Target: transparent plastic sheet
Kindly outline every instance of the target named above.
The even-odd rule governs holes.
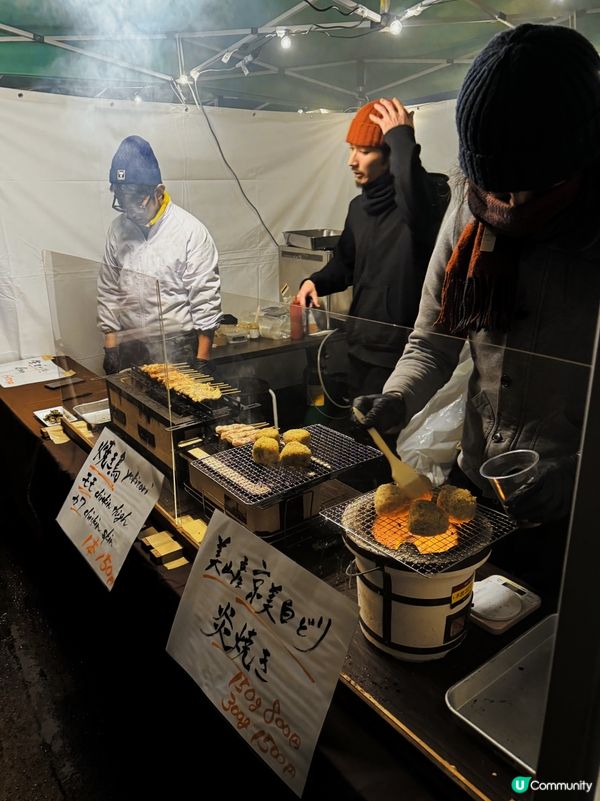
[[[418,472],[427,476],[435,486],[442,484],[447,478],[455,462],[463,428],[468,381],[473,368],[473,363],[470,357],[468,345],[465,345],[458,365],[450,381],[440,389],[421,411],[413,417],[409,423],[398,436],[396,449],[401,459],[415,468]]]
[[[163,493],[159,502],[173,512],[176,506],[172,436],[173,416],[168,391],[161,407],[153,407],[151,400],[144,414],[145,394],[132,374],[136,363],[149,361],[161,364],[168,363],[172,356],[173,332],[166,330],[163,318],[160,285],[155,277],[130,270],[118,289],[117,314],[123,320],[132,320],[138,323],[135,327],[122,326],[115,334],[120,358],[110,375],[105,375],[103,367],[104,349],[104,336],[98,325],[97,281],[101,263],[55,252],[45,252],[44,266],[54,342],[54,361],[68,371],[71,380],[58,387],[60,417],[58,421],[66,435],[85,448],[92,448],[104,426],[110,425],[112,431],[154,464],[169,479],[163,483]],[[56,399],[56,390],[49,390],[49,398]]]

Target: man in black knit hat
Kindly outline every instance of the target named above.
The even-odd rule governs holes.
[[[366,416],[364,424],[387,432],[400,430],[450,378],[466,338],[475,364],[469,385],[461,453],[452,479],[492,498],[494,491],[478,471],[485,460],[503,452],[523,448],[536,450],[541,456],[536,480],[520,488],[507,502],[508,511],[518,520],[544,525],[520,530],[492,553],[496,564],[502,560],[536,587],[557,590],[574,483],[598,313],[600,283],[600,58],[591,43],[576,31],[563,27],[526,24],[495,36],[474,61],[461,88],[456,107],[460,163],[466,178],[464,190],[442,229],[426,275],[416,327],[382,394],[359,397],[354,402]]]

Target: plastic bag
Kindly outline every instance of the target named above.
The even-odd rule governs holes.
[[[429,478],[436,487],[442,484],[447,478],[457,456],[457,447],[461,439],[464,420],[467,386],[473,367],[469,347],[465,344],[458,364],[450,380],[440,389],[420,412],[416,414],[398,436],[396,448],[401,459]]]

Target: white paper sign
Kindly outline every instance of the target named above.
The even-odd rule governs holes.
[[[114,582],[135,539],[159,496],[164,476],[145,459],[107,428],[105,428],[81,469],[57,518],[57,522],[91,566],[108,589],[112,589]]]
[[[17,386],[44,381],[48,381],[55,380],[65,375],[65,371],[54,363],[49,359],[42,357],[34,357],[27,359],[0,365],[0,386],[4,388]]]
[[[167,645],[167,652],[187,671],[235,729],[265,761],[300,797],[303,790],[314,750],[358,618],[357,608],[348,599],[218,510],[214,512],[182,596]]]

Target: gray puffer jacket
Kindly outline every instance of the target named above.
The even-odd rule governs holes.
[[[514,316],[508,333],[473,333],[468,338],[474,366],[469,382],[466,414],[459,462],[464,472],[488,495],[493,494],[479,474],[479,466],[488,458],[511,449],[530,448],[537,450],[544,459],[576,453],[579,449],[600,296],[600,241],[584,250],[566,250],[544,244],[525,244],[520,255]],[[384,392],[400,392],[405,400],[407,412],[405,423],[450,379],[465,340],[436,333],[435,321],[438,317],[445,267],[461,232],[472,216],[465,201],[446,217],[428,268],[415,327],[402,356],[384,387]]]

